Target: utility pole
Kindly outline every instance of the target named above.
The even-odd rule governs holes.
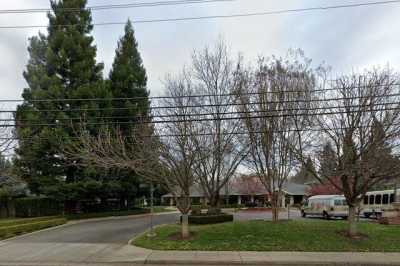
[[[150,217],[150,231],[147,236],[150,237],[154,237],[156,235],[154,231],[153,219],[154,211],[154,191],[153,182],[151,182],[150,185],[150,212],[151,210]]]

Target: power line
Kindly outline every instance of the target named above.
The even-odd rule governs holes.
[[[111,101],[125,101],[142,100],[146,100],[153,101],[151,100],[174,99],[191,98],[224,97],[229,97],[234,96],[236,97],[244,95],[246,96],[257,95],[264,95],[288,93],[303,93],[306,95],[312,95],[313,93],[317,93],[333,91],[344,90],[362,89],[369,88],[375,88],[395,86],[400,86],[400,83],[388,83],[384,84],[367,85],[357,86],[349,86],[348,88],[338,87],[326,88],[322,89],[306,90],[289,90],[273,91],[253,92],[235,93],[213,94],[184,95],[168,96],[149,96],[125,97],[95,98],[77,98],[37,99],[23,100],[25,99],[0,99],[0,103],[10,103],[27,102],[31,103],[36,102],[63,102],[86,101],[104,102]]]
[[[214,19],[234,18],[262,16],[283,14],[316,11],[321,11],[335,9],[351,8],[371,6],[394,4],[400,3],[400,0],[393,0],[391,1],[384,1],[361,3],[340,5],[324,6],[312,7],[306,8],[290,9],[271,11],[258,12],[250,13],[241,13],[225,15],[196,16],[190,17],[166,18],[157,19],[153,19],[133,20],[132,23],[137,24],[168,22],[191,21]],[[0,26],[0,29],[20,29],[43,28],[47,28],[49,25],[16,25],[14,26]],[[105,26],[120,25],[124,25],[127,23],[125,22],[112,22],[94,23],[93,26]],[[78,25],[76,24],[61,24],[57,25],[52,25],[58,27],[73,27]]]
[[[222,132],[218,134],[210,132],[211,133],[203,133],[181,134],[164,134],[146,135],[142,135],[139,137],[148,138],[158,138],[158,137],[162,138],[167,137],[165,138],[172,137],[188,137],[199,136],[232,135],[236,135],[259,134],[267,134],[271,132],[266,130],[264,131],[249,131],[227,132]],[[311,128],[309,127],[301,129],[295,129],[295,128],[283,130],[273,130],[273,133],[301,132],[319,132],[340,130],[355,129],[365,129],[372,128],[374,125],[360,125],[362,126],[346,127],[333,127],[324,129],[322,128]],[[34,141],[39,140],[52,140],[54,139],[40,137],[34,136],[36,137],[0,137],[0,140],[30,140]],[[82,137],[74,137],[68,136],[67,139],[78,140]],[[400,123],[395,123],[390,126],[400,126]],[[387,124],[383,124],[383,126],[388,126]],[[60,135],[59,139],[63,139]],[[133,138],[132,136],[127,138]],[[91,137],[96,137],[95,135]]]
[[[249,105],[268,104],[276,104],[299,103],[318,103],[334,101],[359,100],[371,98],[378,99],[394,97],[399,97],[400,93],[392,93],[394,94],[380,95],[365,95],[361,96],[341,97],[332,98],[312,99],[300,99],[280,101],[251,102],[241,103],[242,102],[237,102],[218,104],[193,104],[177,106],[175,105],[157,106],[149,107],[149,110],[174,109],[200,108],[213,107],[228,107]],[[43,109],[25,110],[25,112],[60,112],[99,111],[126,110],[131,110],[135,108],[124,107],[120,108],[109,107],[99,108],[83,108],[61,109]],[[0,110],[0,113],[16,113],[16,111],[12,110]]]
[[[246,111],[216,112],[199,113],[175,114],[165,114],[145,116],[140,115],[132,116],[92,116],[84,117],[86,116],[57,118],[57,117],[52,118],[52,120],[61,121],[72,121],[76,120],[83,121],[88,118],[88,119],[101,120],[101,119],[108,120],[113,119],[118,120],[122,119],[127,120],[134,120],[139,121],[149,119],[149,117],[154,118],[167,118],[188,117],[205,116],[228,115],[248,114],[255,113],[267,113],[269,114],[282,112],[307,111],[328,110],[346,108],[359,108],[366,107],[362,105],[356,104],[358,105],[334,106],[315,107],[305,108],[302,107],[298,108],[272,109],[268,110],[253,110],[253,109]],[[387,108],[379,109],[354,110],[345,111],[353,113],[356,112],[378,112],[383,111],[396,110],[400,109],[400,102],[386,102],[384,103],[375,103],[374,107],[382,106]],[[33,122],[44,119],[40,117],[37,119],[22,119],[8,118],[0,119],[0,122],[9,122],[16,121],[20,123],[23,122]],[[388,107],[391,105],[396,105],[399,107]],[[311,113],[306,113],[303,115],[311,115]],[[340,111],[341,113],[344,111]]]
[[[377,110],[351,110],[335,111],[320,113],[300,113],[278,114],[272,114],[256,115],[248,117],[235,116],[231,117],[208,118],[204,118],[168,120],[155,120],[133,121],[115,121],[89,122],[85,121],[66,123],[47,123],[25,124],[5,124],[0,126],[4,128],[13,127],[18,127],[22,128],[27,127],[69,127],[75,124],[95,126],[110,125],[126,125],[149,124],[158,124],[181,123],[197,122],[216,121],[226,121],[233,120],[254,119],[271,118],[280,117],[293,117],[310,116],[331,115],[364,112],[362,113],[371,112],[394,111],[400,111],[400,107],[394,107],[392,108],[388,108]],[[238,112],[234,112],[231,114],[241,114]],[[246,112],[249,113],[255,113],[253,112]]]
[[[198,4],[220,2],[233,2],[238,0],[176,0],[174,1],[168,1],[146,2],[142,2],[126,4],[103,5],[91,6],[82,9],[80,8],[57,8],[56,11],[73,12],[80,12],[89,10],[92,11],[106,10],[119,9],[128,9],[146,7],[168,6],[185,5]],[[47,8],[32,8],[28,9],[6,9],[0,10],[0,14],[19,14],[40,13],[45,13],[54,11],[53,9]]]
[[[306,103],[331,102],[348,100],[367,99],[372,96],[377,99],[393,97],[397,97],[400,96],[400,92],[395,94],[368,96],[347,97],[335,98],[312,99],[306,100],[301,100],[277,101],[255,102],[248,102],[244,103],[238,102],[218,104],[209,104],[189,105],[173,106],[175,105],[163,106],[159,106],[149,107],[150,111],[154,110],[175,109],[200,108],[215,107],[227,107],[248,106],[252,106],[262,104],[276,104],[297,103],[301,102]],[[61,109],[26,109],[22,112],[31,113],[62,113],[79,112],[110,111],[131,110],[135,108],[127,107],[111,107],[103,108],[97,107],[99,108],[83,108]],[[303,110],[307,111],[318,110],[334,109],[345,108],[351,108],[362,107],[365,105],[356,104],[351,105],[337,106],[310,107],[304,108],[305,107],[294,108],[276,109],[273,111],[298,111]],[[384,106],[388,105],[399,104],[399,102],[381,102],[373,103],[374,106]],[[14,110],[0,110],[0,113],[8,113],[15,114],[18,112]],[[155,117],[160,115],[153,114],[150,116]],[[146,116],[141,118],[147,118]]]

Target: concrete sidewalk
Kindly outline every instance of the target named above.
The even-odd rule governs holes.
[[[322,253],[300,252],[202,252],[196,251],[180,252],[154,251],[146,258],[145,264],[156,265],[160,264],[169,265],[279,265],[281,266],[286,265],[351,265],[400,265],[400,253]]]
[[[75,254],[89,251],[89,256],[82,260],[75,260],[73,252],[69,252],[65,253],[65,249],[60,251],[63,255],[47,254],[47,259],[43,261],[36,261],[25,257],[25,259],[13,257],[11,253],[9,262],[4,260],[0,262],[0,266],[30,266],[45,265],[71,266],[94,265],[100,266],[105,265],[113,265],[117,266],[121,265],[216,265],[220,266],[229,265],[278,265],[282,266],[305,265],[336,265],[344,265],[348,266],[355,265],[400,265],[400,253],[348,253],[306,252],[227,252],[218,251],[214,252],[192,251],[154,251],[127,245],[123,246],[111,246],[87,245],[81,244],[74,247]],[[43,247],[42,253],[47,253],[45,247]]]

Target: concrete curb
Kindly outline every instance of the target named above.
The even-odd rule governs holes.
[[[152,250],[140,247],[133,245],[133,243],[136,239],[145,235],[149,233],[150,230],[147,230],[142,233],[138,234],[128,241],[128,245],[138,248],[140,248],[144,250],[150,251],[154,251]],[[159,224],[161,225],[157,225],[153,226],[153,228],[154,230],[161,227],[168,225],[166,224]]]

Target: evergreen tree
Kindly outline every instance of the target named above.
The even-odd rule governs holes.
[[[392,169],[396,168],[400,163],[399,158],[394,156],[392,152],[391,144],[386,142],[386,134],[382,123],[375,119],[374,123],[373,123],[370,137],[371,141],[370,140],[371,145],[367,147],[367,151],[365,155],[362,159],[362,165],[366,165],[368,169],[363,169],[363,171],[367,171],[375,173],[377,175],[384,175],[385,179],[381,182],[376,184],[373,189],[392,189],[399,180],[399,176],[393,176],[389,175]],[[374,165],[377,167],[372,168],[367,166]]]
[[[306,184],[315,182],[316,180],[312,173],[309,169],[315,169],[314,167],[313,160],[312,162],[311,158],[308,158],[306,162],[306,166],[302,165],[299,171],[291,180],[292,182],[300,184]]]
[[[122,133],[128,136],[132,135],[134,124],[141,118],[145,118],[149,117],[149,93],[146,88],[147,82],[146,70],[144,68],[141,56],[138,50],[138,44],[136,40],[132,24],[129,20],[126,24],[124,34],[119,41],[111,71],[110,71],[108,84],[110,87],[114,98],[130,98],[125,100],[116,100],[112,101],[113,110],[112,114],[114,121],[121,122],[118,126]],[[116,181],[120,186],[119,194],[122,205],[127,200],[137,193],[141,193],[140,188],[140,179],[135,173],[117,170],[114,171],[119,174]],[[128,137],[127,141],[132,140]]]
[[[114,121],[125,122],[120,125],[121,129],[126,130],[130,128],[126,123],[133,123],[137,121],[137,117],[147,117],[149,113],[149,94],[146,88],[147,82],[146,70],[143,65],[141,56],[138,50],[138,44],[135,37],[132,24],[129,19],[125,27],[125,34],[119,41],[111,71],[110,70],[109,81],[114,99],[115,98],[129,98],[131,99],[113,101],[113,108],[114,106],[113,116],[118,118]]]
[[[84,170],[78,167],[63,154],[63,147],[74,140],[75,133],[79,125],[75,123],[82,119],[88,122],[102,122],[97,118],[109,115],[110,101],[57,101],[57,99],[98,98],[110,99],[111,95],[102,80],[102,73],[103,65],[96,62],[96,48],[93,44],[93,38],[90,34],[93,28],[90,10],[86,9],[86,0],[63,0],[59,1],[51,1],[52,13],[48,13],[49,23],[47,36],[40,34],[30,40],[29,54],[30,58],[24,75],[29,87],[23,92],[24,103],[18,107],[16,118],[18,137],[22,139],[19,144],[17,166],[20,171],[21,176],[27,180],[32,192],[39,194],[43,193],[43,187],[58,184],[63,181],[74,182],[85,176]],[[87,128],[90,132],[95,133],[98,127],[94,125]],[[39,99],[53,99],[53,101],[36,101]],[[87,112],[79,111],[82,109],[91,109]],[[65,9],[80,9],[72,12]]]
[[[320,168],[318,174],[320,175],[321,179],[329,178],[334,176],[337,170],[338,160],[336,153],[335,153],[330,142],[327,142],[323,147],[323,148],[319,154],[318,159],[320,164]]]

